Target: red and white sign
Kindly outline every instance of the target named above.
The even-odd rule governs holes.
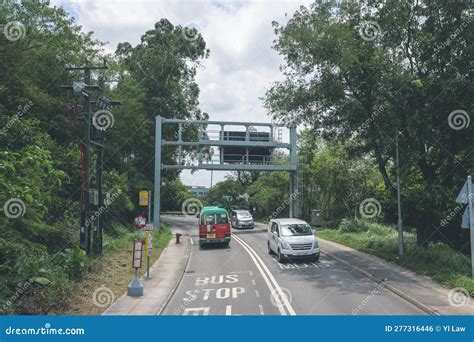
[[[134,219],[134,223],[133,223],[136,228],[139,229],[143,228],[147,223],[147,221],[146,217],[141,214],[138,214]]]
[[[133,258],[132,267],[135,268],[141,268],[142,261],[143,245],[143,241],[141,240],[134,240],[133,251]]]

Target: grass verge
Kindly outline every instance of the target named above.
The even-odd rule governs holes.
[[[79,281],[73,285],[73,295],[69,304],[60,314],[65,315],[100,315],[111,303],[110,298],[117,299],[127,291],[127,287],[133,276],[135,271],[131,266],[134,233],[128,233],[118,238],[105,237],[104,242],[104,251],[102,256],[91,261],[89,268],[89,272]],[[160,231],[153,231],[153,252],[150,263],[150,267],[158,259],[162,251],[167,245],[171,238],[171,231],[168,225],[162,223]],[[109,304],[102,307],[94,304],[93,297],[94,291],[102,287],[108,288],[107,292],[103,291],[100,293],[109,293],[98,299],[99,304]],[[143,275],[146,271],[146,258],[144,255],[142,267],[139,271],[139,275]]]
[[[343,220],[337,229],[327,229],[318,231],[317,235],[322,238],[336,242],[395,263],[421,274],[429,276],[436,281],[449,288],[460,287],[465,288],[474,298],[474,281],[471,277],[471,263],[468,257],[454,250],[444,243],[432,243],[426,248],[419,247],[416,243],[416,235],[410,232],[404,232],[405,249],[406,257],[401,261],[398,256],[398,235],[395,227],[365,221]]]

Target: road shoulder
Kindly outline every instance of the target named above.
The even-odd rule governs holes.
[[[144,292],[142,297],[130,297],[125,293],[102,314],[105,315],[158,315],[164,307],[178,285],[185,270],[190,255],[191,249],[190,239],[185,232],[179,229],[172,228],[173,236],[168,245],[164,250],[158,260],[154,263],[150,269],[150,278],[142,277]],[[174,237],[178,233],[183,234],[180,244],[176,244]]]
[[[383,282],[385,287],[429,314],[436,315],[474,315],[474,306],[472,302],[461,306],[457,306],[450,304],[450,300],[455,302],[453,290],[447,289],[427,276],[420,275],[410,270],[372,255],[361,252],[344,245],[318,237],[321,247],[321,251],[328,256],[333,258],[362,273],[373,280],[379,282]]]

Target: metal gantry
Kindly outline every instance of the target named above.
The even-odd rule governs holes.
[[[196,120],[169,119],[157,116],[155,131],[155,162],[154,197],[154,225],[159,227],[160,221],[161,191],[161,170],[174,169],[233,171],[290,171],[290,201],[289,205],[290,217],[297,216],[296,196],[297,186],[296,180],[297,170],[297,141],[296,126],[289,127],[289,142],[282,142],[281,136],[281,126],[270,123]],[[251,154],[252,150],[267,149],[271,152],[275,149],[289,149],[289,163],[285,164],[275,163],[271,154]],[[178,163],[171,165],[162,164],[162,148],[168,146],[178,146]],[[188,146],[197,146],[197,162],[193,163],[182,162],[182,148]],[[163,140],[162,135],[164,124],[169,124],[177,126],[176,140]],[[183,129],[190,126],[197,126],[198,138],[191,141],[183,141]],[[217,159],[213,160],[204,157],[203,149],[209,147],[219,147],[219,154]],[[212,132],[206,128],[210,125],[218,125],[220,130]],[[230,155],[226,150],[236,149],[244,152]],[[225,130],[230,126],[239,127],[237,131]],[[264,128],[269,132],[257,131]],[[212,137],[212,133],[216,134]]]

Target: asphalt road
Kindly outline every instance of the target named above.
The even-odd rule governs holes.
[[[267,252],[267,232],[257,228],[250,230],[233,230],[232,240],[228,248],[216,247],[200,249],[198,243],[198,232],[197,219],[193,218],[166,216],[163,220],[188,232],[192,243],[190,258],[181,282],[163,311],[162,315],[425,315],[423,311],[347,266],[323,255],[318,262],[301,261],[280,263]]]

